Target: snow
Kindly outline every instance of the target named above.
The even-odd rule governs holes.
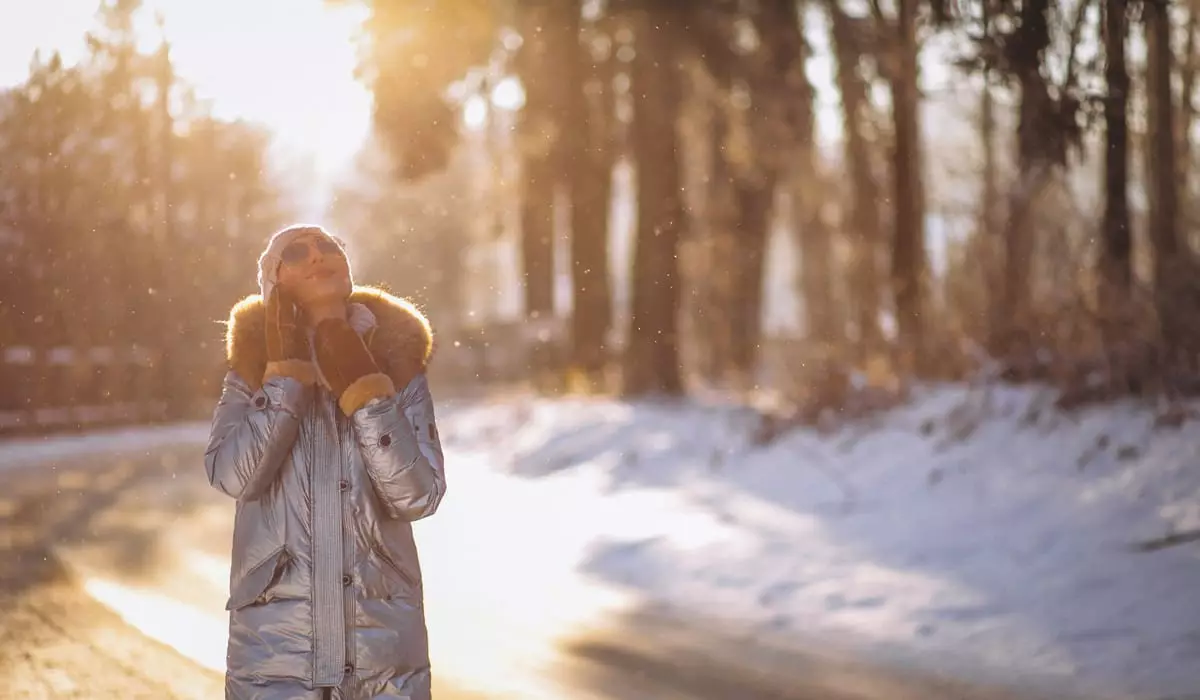
[[[542,524],[541,534],[526,532],[530,548],[569,538],[574,547],[554,551],[557,558],[577,551],[579,571],[678,612],[720,616],[752,635],[845,646],[895,661],[989,680],[1055,683],[1094,693],[1183,693],[1200,689],[1200,561],[1195,543],[1146,553],[1133,550],[1133,543],[1200,526],[1200,430],[1155,428],[1152,410],[1129,403],[1068,416],[1048,408],[1047,393],[1026,389],[971,390],[956,387],[925,390],[911,405],[830,436],[799,430],[764,448],[748,444],[755,416],[731,405],[624,404],[603,400],[523,400],[468,407],[454,415],[443,432],[454,449],[487,453],[493,468],[558,490],[522,507],[522,519]]]
[[[536,674],[550,663],[548,648],[564,633],[633,608],[718,618],[747,636],[856,651],[883,660],[981,680],[1069,686],[1092,697],[1160,697],[1200,690],[1200,545],[1193,542],[1149,552],[1136,551],[1137,542],[1200,527],[1200,430],[1156,428],[1152,410],[1129,402],[1066,416],[1048,408],[1047,394],[1035,389],[939,387],[922,390],[910,405],[826,435],[799,429],[764,447],[749,443],[758,417],[745,408],[719,402],[625,403],[607,399],[514,397],[439,403],[439,421],[447,452],[449,491],[439,516],[416,524],[425,572],[432,650],[453,672],[495,678],[484,664]],[[46,461],[86,458],[102,451],[150,452],[177,443],[204,444],[206,423],[0,443],[0,469]],[[472,643],[481,650],[479,659],[466,658]]]
[[[52,434],[44,436],[16,438],[0,441],[0,472],[42,464],[82,459],[92,455],[121,453],[136,454],[149,454],[160,448],[176,445],[203,443],[207,441],[210,422],[131,427],[103,430],[71,435]]]

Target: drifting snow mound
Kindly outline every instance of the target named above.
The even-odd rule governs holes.
[[[1200,528],[1200,430],[1156,428],[1154,412],[1129,402],[1066,415],[1053,409],[1053,396],[1040,390],[999,387],[986,390],[922,389],[912,403],[826,436],[799,429],[762,448],[753,446],[756,413],[727,405],[631,404],[600,400],[526,400],[475,406],[457,413],[449,430],[455,447],[486,450],[513,475],[544,480],[588,479],[606,504],[604,515],[571,518],[562,503],[553,528],[585,528],[594,532],[584,570],[677,609],[718,613],[752,632],[847,644],[962,673],[1054,678],[1101,691],[1176,693],[1200,689],[1200,560],[1194,543],[1141,552],[1137,543]]]

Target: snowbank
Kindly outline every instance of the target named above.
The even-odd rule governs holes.
[[[945,670],[1006,679],[1048,677],[1097,693],[1167,694],[1200,691],[1200,560],[1195,543],[1140,553],[1133,543],[1200,526],[1200,432],[1193,426],[1155,430],[1153,412],[1132,404],[1093,409],[1072,417],[1054,412],[1046,396],[1027,389],[993,389],[988,395],[959,388],[927,390],[911,405],[828,437],[800,430],[763,449],[746,444],[755,416],[730,406],[625,404],[594,400],[504,402],[465,408],[443,430],[454,449],[488,451],[495,467],[520,477],[563,484],[561,503],[541,508],[556,539],[577,530],[576,542],[588,542],[578,564],[588,574],[679,610],[721,615],[755,634],[826,640]]]

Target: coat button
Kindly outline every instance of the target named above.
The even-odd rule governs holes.
[[[266,405],[267,401],[265,397],[260,396],[255,399],[255,404],[257,408],[262,408]]]
[[[349,486],[349,481],[342,479],[344,480],[339,480],[338,485],[340,491],[344,491],[348,490]]]
[[[347,587],[351,585],[352,581],[351,576],[347,574],[342,576],[342,585]]]
[[[347,674],[351,674],[354,672],[354,668],[353,664],[351,664],[347,663],[344,667],[344,673]]]
[[[392,441],[390,434],[384,434],[380,439],[379,444],[384,447],[388,447]]]

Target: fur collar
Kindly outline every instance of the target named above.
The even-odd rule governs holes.
[[[392,295],[380,289],[356,285],[349,302],[362,304],[375,316],[376,324],[367,339],[382,370],[391,377],[397,389],[403,388],[417,375],[426,370],[433,348],[433,334],[427,318],[409,301]],[[260,294],[254,294],[240,301],[231,310],[225,333],[227,365],[256,390],[260,386],[267,362],[265,340],[265,304]]]

